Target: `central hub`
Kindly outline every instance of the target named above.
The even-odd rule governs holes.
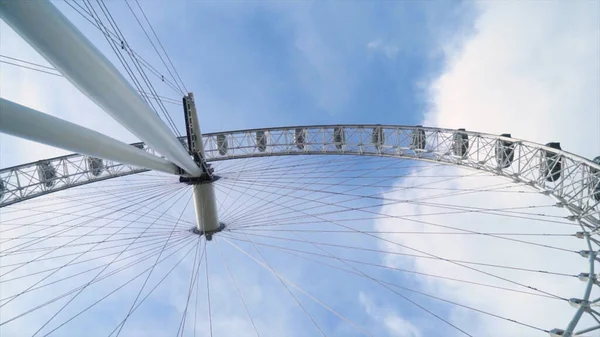
[[[179,179],[180,182],[185,184],[194,185],[209,184],[216,181],[220,179],[220,176],[215,175],[209,176],[204,174],[198,177],[190,177],[180,176]]]
[[[214,234],[220,232],[226,228],[225,224],[220,222],[218,228],[211,230],[202,231],[197,228],[198,227],[194,227],[189,231],[191,232],[198,235],[203,235],[205,236],[207,241],[211,241]]]

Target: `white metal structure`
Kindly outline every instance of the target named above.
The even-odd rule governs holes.
[[[436,162],[486,171],[533,187],[562,203],[583,220],[586,225],[597,226],[600,215],[599,204],[594,187],[600,168],[600,164],[569,153],[542,145],[517,139],[475,132],[435,128],[402,126],[350,125],[333,125],[329,126],[303,126],[235,131],[209,134],[203,135],[206,162],[258,157],[289,155],[349,155],[380,156]],[[0,175],[7,185],[4,204],[39,195],[52,191],[52,187],[33,196],[29,193],[20,197],[17,192],[26,188],[16,186],[19,171],[34,165],[30,163],[0,171]],[[561,159],[560,179],[556,181],[548,181],[546,159],[550,155]],[[458,156],[453,152],[454,136],[459,133],[467,136],[469,141],[468,151],[462,156]],[[502,143],[509,143],[513,157],[511,164],[504,167],[503,158],[497,150]],[[381,146],[371,142],[371,135],[374,128],[380,128],[387,138]],[[413,146],[413,135],[423,131],[426,147],[420,150]],[[304,144],[299,149],[293,135],[298,128],[304,130],[307,136]],[[57,187],[61,186],[60,177],[68,177],[68,173],[59,171],[57,175]],[[48,162],[58,167],[57,163],[65,158],[74,158],[71,156],[54,159]],[[26,187],[35,187],[43,183],[32,179]],[[340,142],[336,140],[336,134],[344,136],[344,141]],[[224,141],[227,145],[227,150],[223,152]],[[181,137],[182,143],[187,140]],[[85,174],[85,170],[77,173]]]
[[[169,161],[148,153],[142,150],[111,138],[97,132],[34,110],[0,98],[0,132],[76,152],[86,153],[91,156],[115,161],[126,164],[171,174],[181,174],[180,169]]]
[[[201,171],[185,152],[166,126],[150,109],[135,90],[99,50],[48,1],[2,1],[0,5],[0,16],[6,22],[28,42],[73,84],[112,117],[153,148],[192,175],[200,175]]]
[[[212,240],[212,233],[221,229],[221,225],[218,220],[217,209],[214,187],[213,183],[203,183],[194,186],[193,193],[194,205],[196,217],[196,224],[198,232],[205,234],[208,240]],[[212,175],[204,160],[205,156],[202,134],[200,130],[199,122],[194,101],[193,94],[189,93],[185,100],[185,112],[188,138],[187,139],[190,152],[195,154],[201,158],[201,162],[206,175]]]
[[[349,233],[369,235],[367,231],[339,224],[343,221],[358,221],[352,217],[330,220],[327,216],[341,212],[360,211],[374,206],[346,206],[347,200],[336,203],[322,200],[341,196],[364,200],[387,201],[377,194],[351,194],[352,190],[336,191],[311,189],[311,184],[329,177],[317,177],[309,183],[281,180],[293,169],[309,175],[313,164],[318,172],[333,162],[301,162],[279,166],[273,165],[279,157],[304,158],[329,156],[347,166],[339,157],[358,158],[361,165],[364,158],[388,159],[393,164],[408,160],[453,166],[504,178],[511,184],[526,186],[554,199],[556,205],[570,211],[568,219],[581,229],[572,235],[585,240],[585,248],[575,253],[587,260],[589,268],[576,276],[585,283],[582,296],[568,299],[473,267],[484,263],[453,260],[403,245],[373,234],[369,236],[422,254],[412,257],[434,259],[485,274],[533,291],[525,294],[565,301],[576,308],[565,329],[533,328],[553,336],[577,336],[600,330],[600,313],[595,309],[600,299],[592,297],[594,286],[600,286],[595,267],[599,260],[600,236],[600,164],[564,151],[555,143],[541,145],[522,140],[463,130],[385,125],[335,125],[301,126],[233,131],[202,135],[193,104],[185,107],[191,112],[188,127],[191,135],[190,154],[181,145],[187,138],[176,139],[137,95],[135,91],[107,60],[50,4],[50,2],[0,2],[0,15],[74,84],[111,115],[171,162],[158,157],[143,143],[125,145],[107,137],[2,99],[0,131],[84,153],[54,158],[0,170],[0,209],[8,209],[28,200],[94,182],[136,174],[148,174],[150,169],[177,175],[177,166],[187,172],[186,179],[213,175],[208,164],[235,163],[214,172],[216,176],[223,173],[224,187],[241,195],[251,191],[245,201],[233,201],[235,212],[223,221],[234,226],[222,234],[225,239],[249,242],[264,262],[241,250],[251,259],[272,272],[323,335],[323,330],[286,284],[290,285],[366,336],[370,334],[275,271],[256,247],[259,243],[250,239],[252,227],[279,225],[268,221],[285,220],[297,224],[309,218],[343,227]],[[34,291],[79,275],[73,274],[58,280],[53,279],[87,253],[94,253],[106,242],[126,240],[126,248],[111,245],[111,262],[92,269],[102,269],[93,278],[45,302],[0,320],[1,327],[66,297],[69,301],[49,313],[50,318],[35,333],[51,334],[106,297],[102,298],[49,331],[43,330],[87,287],[117,273],[119,269],[103,274],[114,262],[130,258],[121,255],[139,243],[138,239],[151,241],[154,234],[160,241],[145,258],[157,256],[153,265],[132,280],[150,270],[129,310],[111,333],[119,334],[130,316],[153,291],[141,296],[156,266],[167,258],[162,255],[169,248],[183,249],[192,241],[196,250],[186,304],[178,333],[183,334],[188,306],[206,246],[200,256],[200,238],[180,229],[185,211],[163,223],[159,222],[185,196],[185,184],[173,188],[143,184],[144,192],[121,186],[107,194],[119,194],[121,205],[91,199],[93,211],[47,225],[48,218],[25,224],[13,222],[26,217],[8,216],[7,231],[20,230],[39,225],[44,228],[13,237],[3,237],[1,257],[15,259],[3,264],[0,281],[23,283],[21,291],[0,297],[0,308]],[[192,194],[196,211],[195,228],[209,240],[214,232],[222,230],[217,203],[217,181],[211,177],[203,183],[194,183]],[[297,251],[332,258],[346,266],[345,271],[370,280],[466,335],[470,335],[420,304],[391,288],[392,283],[378,279],[348,263],[370,263],[339,258],[320,246],[337,244],[333,242],[306,242],[320,249],[320,253]],[[66,257],[65,265],[21,275],[12,273],[36,263]],[[268,165],[257,166],[235,165],[238,160],[275,157]],[[502,316],[452,302],[456,305],[527,327],[533,326]],[[506,236],[453,228],[457,232],[509,240]],[[134,220],[112,232],[101,234],[110,225],[133,216]],[[156,194],[179,195],[170,205],[162,205]],[[453,205],[435,205],[442,208],[469,213],[475,209]],[[86,227],[95,228],[71,239],[66,233]],[[520,290],[454,279],[458,281],[515,292]],[[578,328],[584,314],[596,323],[584,328]],[[206,267],[209,318],[211,313],[208,261]],[[290,200],[303,201],[305,208],[286,207]],[[54,257],[62,248],[87,247]],[[157,216],[157,209],[143,202],[159,202],[164,210]],[[28,284],[19,281],[38,274],[45,276]],[[136,224],[150,224],[141,231],[127,232]],[[507,209],[479,209],[478,212],[495,214]],[[324,206],[336,206],[337,210],[308,212]],[[240,296],[257,335],[258,330],[241,295]],[[532,218],[535,214],[517,212],[510,215]],[[102,240],[80,243],[94,235],[100,235]],[[419,204],[419,200],[407,199],[395,203]],[[32,120],[38,121],[39,128],[24,127]],[[154,185],[165,176],[148,176]],[[92,225],[97,217],[104,217],[103,225]],[[55,246],[40,243],[59,238]],[[380,187],[371,185],[357,185],[354,189]],[[391,219],[423,222],[390,215]],[[307,192],[289,199],[290,194],[298,191]],[[538,243],[514,240],[519,243],[545,246]],[[260,198],[265,189],[272,199]],[[424,294],[418,290],[400,286],[404,290]],[[74,202],[81,202],[83,195],[75,195]],[[50,234],[43,231],[66,227]],[[298,238],[286,238],[288,246]],[[141,202],[142,208],[128,209]],[[365,169],[360,177],[373,173]],[[125,233],[133,238],[119,239]],[[275,247],[292,251],[294,247]],[[82,142],[84,133],[90,142]],[[247,182],[241,188],[235,182]],[[104,144],[101,150],[92,145]],[[248,205],[239,212],[236,207]],[[75,219],[77,225],[66,225]],[[107,256],[96,256],[84,262]],[[36,207],[25,209],[35,213]],[[382,212],[367,211],[380,216]],[[237,293],[239,288],[232,275]]]

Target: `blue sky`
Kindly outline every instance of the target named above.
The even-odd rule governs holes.
[[[146,6],[147,14],[188,89],[195,93],[205,131],[297,124],[363,123],[414,124],[421,120],[426,107],[422,85],[439,73],[444,61],[438,45],[448,30],[458,33],[467,31],[471,23],[470,6],[459,3],[398,2],[236,2],[177,1],[168,5]],[[112,3],[113,14],[132,47],[160,69],[164,68],[124,4]],[[106,48],[105,40],[82,22],[82,27],[88,27],[92,41]],[[59,3],[66,11],[71,8]]]
[[[204,132],[285,125],[353,123],[426,124],[430,126],[459,127],[493,133],[513,132],[513,136],[541,142],[560,139],[564,149],[590,157],[600,154],[600,139],[596,129],[600,122],[600,105],[597,98],[600,87],[600,19],[593,2],[577,1],[573,5],[544,2],[453,2],[381,1],[373,2],[329,1],[315,2],[235,1],[154,1],[141,3],[189,91],[194,92]],[[325,300],[331,300],[374,331],[375,335],[411,337],[449,335],[453,331],[369,282],[354,277],[350,283],[343,277],[322,278],[314,284],[306,281],[328,270],[299,262],[290,269],[288,257],[274,255],[272,261],[294,279],[316,291]],[[114,123],[64,80],[1,65],[1,96],[131,142],[137,139]],[[300,337],[316,335],[307,323],[297,319],[298,312],[292,301],[278,302],[286,293],[268,273],[248,269],[248,260],[232,259],[249,284],[245,291],[256,298],[251,305],[258,311],[268,304],[274,310],[264,313],[265,322],[275,333],[296,328]],[[518,297],[492,298],[489,292],[467,292],[463,289],[380,271],[380,276],[485,308],[511,315],[512,311],[532,312]],[[106,2],[132,48],[161,71],[165,70],[126,6],[119,1]],[[2,135],[0,139],[0,162],[3,167],[53,156],[60,152]],[[506,327],[433,302],[423,301],[456,322],[488,337],[507,331],[520,335],[521,330],[502,330]],[[117,63],[103,36],[62,1],[54,2],[113,62]],[[44,64],[44,60],[5,28],[0,53]],[[356,333],[307,299],[302,300],[313,312],[326,318],[325,324],[342,337]],[[158,299],[175,298],[146,307],[145,315],[172,311],[178,295],[165,290]],[[448,242],[436,241],[437,248],[468,257],[479,254],[480,246],[447,247]],[[535,310],[552,318],[548,321],[531,314],[531,321],[552,324],[554,318],[564,319],[566,311]],[[161,322],[137,320],[131,331],[141,333],[146,322],[160,335]],[[160,95],[179,99],[179,95],[154,78],[153,82]],[[166,105],[179,126],[183,126],[180,107]],[[409,259],[401,262],[425,271],[429,266]],[[188,270],[183,270],[175,283],[184,287]],[[224,306],[233,317],[244,318],[242,311]],[[227,277],[221,265],[215,278]],[[232,298],[216,295],[222,305]],[[400,213],[415,212],[411,208],[393,210]],[[335,237],[342,242],[351,242],[355,238]],[[271,290],[278,293],[263,305]],[[377,248],[377,243],[365,240],[364,245]],[[368,258],[381,262],[385,257],[374,255]],[[468,205],[489,200],[465,200]],[[268,320],[273,311],[282,315]],[[374,223],[375,228],[385,228],[386,224]],[[552,267],[552,261],[540,260]]]

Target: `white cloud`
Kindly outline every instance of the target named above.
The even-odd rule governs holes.
[[[431,109],[425,119],[425,124],[495,133],[512,133],[513,137],[525,138],[537,142],[561,141],[565,150],[592,157],[600,154],[600,101],[597,96],[600,91],[600,12],[597,2],[583,1],[561,2],[483,2],[479,3],[481,14],[475,24],[475,35],[457,45],[445,45],[447,64],[445,72],[434,81],[429,88]]]
[[[374,40],[368,43],[367,46],[370,49],[375,49],[379,48],[382,44],[382,39],[379,38],[379,39]]]
[[[417,327],[407,320],[403,318],[394,310],[390,308],[379,306],[368,295],[363,292],[359,292],[359,302],[365,312],[377,325],[381,325],[385,328],[385,332],[388,336],[403,337],[422,337],[421,331]]]
[[[417,328],[408,321],[403,319],[396,315],[389,313],[384,318],[384,323],[386,327],[392,336],[407,337],[419,337],[422,335]]]
[[[387,239],[415,249],[447,259],[478,262],[539,270],[555,271],[575,275],[586,270],[588,262],[577,254],[476,235],[436,235],[406,236],[392,233]],[[547,329],[564,327],[573,311],[566,302],[436,278],[426,277],[415,277],[424,292],[497,315]],[[579,229],[572,226],[474,213],[422,216],[413,219],[470,231],[504,233],[559,233],[572,234]],[[476,193],[432,199],[432,203],[485,209],[506,208],[535,205],[547,205],[551,207],[533,209],[529,212],[560,216],[566,216],[563,210],[551,208],[554,202],[547,197],[538,194]],[[426,273],[535,293],[531,290],[466,268],[438,260],[404,259],[386,259],[387,264],[416,270]],[[469,265],[483,271],[566,298],[581,296],[584,284],[576,279]],[[454,306],[450,312],[450,320],[459,327],[474,335],[496,336],[519,335],[529,336],[532,331],[521,326]],[[378,221],[375,229],[382,231],[398,231],[400,225],[403,231],[429,232],[449,231],[447,229],[415,222],[401,221],[392,218]],[[488,176],[432,184],[428,187],[474,189],[505,182],[497,178]],[[563,238],[516,237],[523,240],[569,249],[575,251],[584,249],[583,241],[571,237]],[[417,214],[443,212],[447,210],[425,205],[383,206],[380,213],[388,215]],[[427,200],[431,196],[441,193],[436,190],[393,193],[388,196],[394,198]],[[447,167],[428,170],[429,174],[444,176],[470,173],[460,169]],[[424,255],[415,251],[387,242],[382,246],[386,251]],[[427,308],[440,314],[442,302],[434,302]],[[419,178],[419,184],[442,180],[438,178]]]
[[[600,13],[597,2],[575,1],[571,2],[477,2],[480,14],[475,23],[475,33],[459,43],[442,46],[447,60],[445,71],[428,86],[430,109],[422,124],[494,133],[511,133],[515,137],[542,143],[560,141],[564,150],[591,158],[600,154],[600,48]],[[555,251],[492,239],[451,236],[408,237],[396,235],[394,241],[443,257],[557,271],[574,274],[586,271],[587,262],[575,254]],[[454,282],[420,278],[422,290],[441,297],[545,329],[564,328],[574,312],[567,303]],[[423,220],[472,230],[508,232],[563,232],[573,234],[578,228],[471,214],[467,216],[426,216]],[[454,307],[449,314],[451,321],[474,335],[497,336],[535,336],[538,332],[515,324]],[[489,272],[569,298],[582,296],[584,284],[575,279],[564,279],[535,274],[484,269]],[[435,201],[486,208],[549,204],[554,201],[540,195],[515,197],[508,194],[480,194]],[[447,263],[420,259],[412,260],[387,258],[385,262],[395,265],[413,264],[420,271],[520,289],[517,287]],[[493,177],[436,184],[442,188],[473,188],[498,182]],[[429,212],[434,209],[406,205],[382,207],[382,214],[407,214]],[[542,242],[574,250],[586,249],[582,241],[573,239],[551,239]],[[403,230],[434,231],[435,227],[402,221]],[[428,193],[412,191],[389,195],[404,199],[426,197]],[[400,225],[397,221],[383,220],[376,223],[377,230],[389,230]],[[415,252],[387,243],[384,248],[391,251]],[[438,174],[456,174],[457,168],[435,169]],[[566,215],[558,210],[544,209],[542,213]]]
[[[387,58],[392,59],[396,58],[400,50],[396,45],[390,42],[384,42],[380,37],[368,43],[367,46],[368,49],[374,52],[380,53],[386,56]]]

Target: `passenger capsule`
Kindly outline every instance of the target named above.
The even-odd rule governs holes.
[[[375,147],[379,149],[385,142],[385,136],[384,129],[380,126],[373,128],[372,133],[372,142]]]
[[[266,151],[267,143],[267,136],[265,132],[261,130],[256,132],[256,145],[257,149],[261,152],[265,152]]]
[[[295,128],[294,138],[296,146],[299,149],[304,149],[306,137],[306,130],[301,128],[297,128],[296,130]]]
[[[495,147],[495,157],[499,168],[508,168],[512,163],[514,159],[515,144],[509,141],[497,140]],[[511,134],[501,134],[502,138],[503,137],[511,138]]]
[[[39,179],[41,183],[45,184],[45,186],[49,188],[54,186],[55,185],[56,175],[56,170],[52,165],[50,162],[43,162],[39,164],[37,170]]]
[[[217,146],[219,154],[222,156],[226,155],[228,151],[228,141],[226,135],[220,134],[218,134],[217,137]]]
[[[414,130],[411,136],[411,148],[413,149],[424,150],[426,146],[426,136],[425,132],[422,128],[421,130],[422,125],[417,125],[417,129]]]
[[[91,174],[96,177],[100,176],[104,169],[104,167],[103,160],[99,158],[89,157],[86,159],[87,163],[88,169]]]
[[[541,158],[540,173],[546,180],[550,182],[554,182],[558,180],[561,176],[562,166],[562,157],[558,154],[545,150],[541,150]],[[546,143],[546,146],[554,149],[561,150],[560,143],[556,142]]]
[[[3,200],[4,195],[7,188],[3,180],[0,179],[0,201]]]
[[[468,135],[465,133],[459,131],[465,131],[465,129],[463,128],[459,128],[458,131],[453,134],[453,138],[452,149],[453,154],[462,158],[466,158],[468,149],[469,144]]]
[[[186,138],[178,138],[178,139],[180,143],[186,150],[187,152],[188,148]]]
[[[594,168],[591,168],[591,173],[596,176],[594,176],[591,180],[591,184],[592,198],[596,201],[600,201],[600,171]],[[599,165],[600,165],[600,155],[593,160],[593,161]]]
[[[345,144],[345,133],[344,128],[340,127],[335,127],[334,129],[333,136],[335,145],[338,150],[341,150]]]

